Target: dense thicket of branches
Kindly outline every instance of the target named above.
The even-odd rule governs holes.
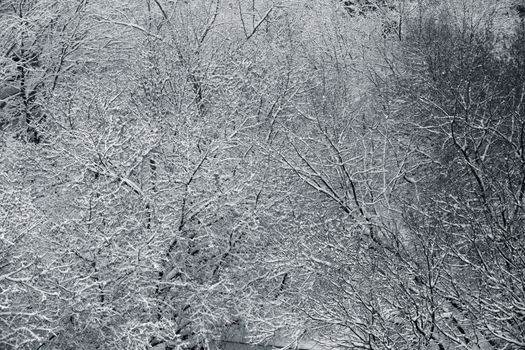
[[[270,339],[284,345],[307,347],[315,344],[332,349],[525,349],[525,25],[521,1],[399,1],[147,0],[92,1],[10,0],[0,2],[0,349],[214,349],[224,339],[260,342]]]

